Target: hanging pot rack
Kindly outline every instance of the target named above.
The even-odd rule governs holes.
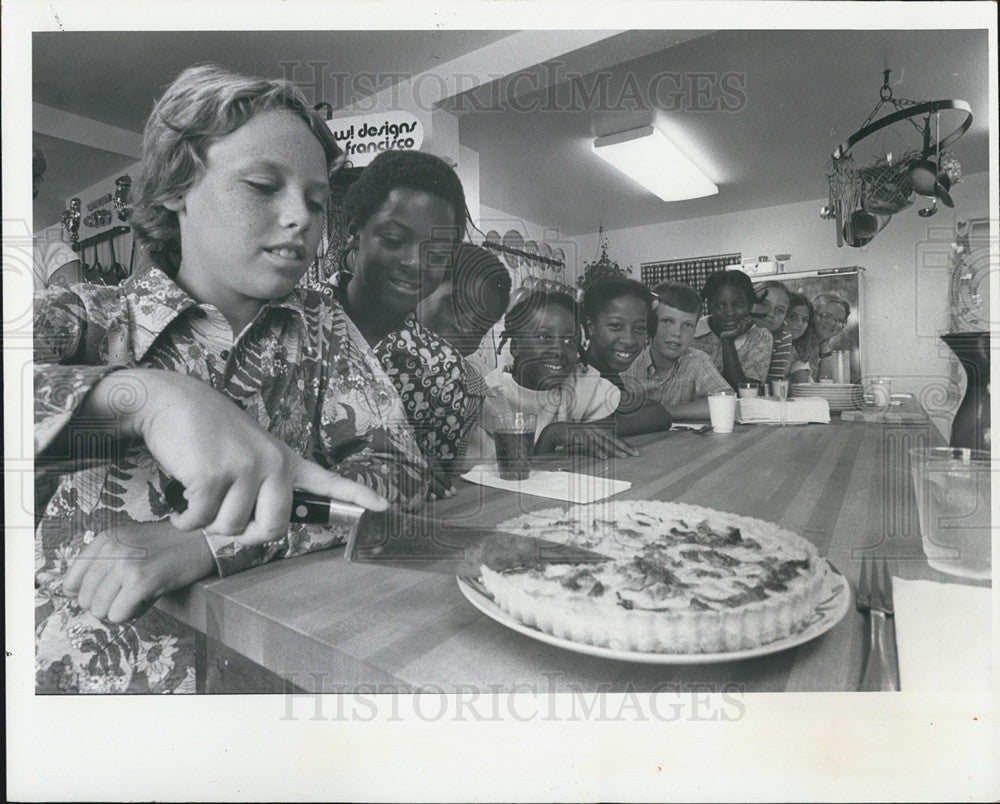
[[[945,99],[920,102],[894,97],[889,82],[890,70],[884,70],[878,102],[861,126],[837,147],[832,155],[827,176],[830,190],[830,204],[821,211],[821,218],[835,220],[837,245],[864,246],[888,223],[892,216],[911,204],[909,198],[916,191],[909,181],[908,170],[918,160],[928,160],[932,150],[936,157],[936,171],[941,172],[943,151],[966,133],[971,126],[973,117],[970,105],[962,99]],[[862,141],[899,123],[907,123],[923,136],[922,151],[911,150],[894,160],[891,152],[856,171],[851,151]],[[951,163],[955,173],[934,184],[935,211],[937,199],[951,206],[947,192],[952,182],[960,180],[960,165],[952,156]],[[951,131],[941,136],[941,114],[945,111],[955,111],[961,119]],[[868,230],[857,236],[851,224],[856,215]],[[936,135],[932,144],[929,140],[930,122],[933,115],[936,125]],[[875,119],[886,105],[890,105],[895,110]],[[922,218],[934,213],[930,210],[919,210]],[[875,219],[879,223],[875,231],[870,230]]]

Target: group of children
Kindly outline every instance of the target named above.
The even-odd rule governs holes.
[[[636,455],[624,436],[669,428],[673,417],[707,416],[707,394],[776,369],[772,333],[782,332],[807,366],[813,318],[772,287],[760,302],[770,306],[765,328],[752,323],[755,295],[746,276],[724,273],[706,285],[707,330],[699,335],[701,300],[690,287],[670,282],[651,291],[631,279],[610,279],[588,288],[581,306],[567,293],[533,290],[511,302],[511,278],[494,254],[462,241],[470,219],[461,182],[447,162],[427,154],[395,151],[378,156],[351,187],[345,202],[349,241],[335,280],[306,288],[301,282],[321,243],[330,178],[343,156],[325,124],[293,85],[204,65],[184,71],[157,102],[146,126],[132,223],[150,265],[119,286],[72,285],[35,294],[35,443],[39,465],[63,474],[36,534],[36,687],[39,692],[195,692],[193,632],[151,605],[161,596],[215,573],[222,575],[338,544],[345,534],[316,526],[288,525],[293,487],[379,510],[391,504],[412,508],[455,492],[452,479],[465,465],[494,457],[489,422],[512,407],[537,414],[536,453],[573,446],[603,457]],[[492,368],[472,358],[485,334],[502,318],[504,362]],[[173,477],[185,486],[186,509],[173,510],[165,488]]]

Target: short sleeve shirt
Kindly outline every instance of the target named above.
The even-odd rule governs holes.
[[[749,380],[762,383],[766,380],[770,365],[773,341],[771,333],[767,329],[753,325],[747,333],[735,340],[735,345],[743,372]],[[691,346],[706,352],[712,359],[719,372],[723,371],[723,357],[720,339],[711,330],[706,316],[698,322],[695,338]]]
[[[710,356],[706,352],[688,347],[676,361],[671,369],[664,374],[658,374],[654,365],[648,348],[641,353],[623,376],[627,386],[642,390],[651,395],[652,399],[667,408],[731,388],[719,372]]]

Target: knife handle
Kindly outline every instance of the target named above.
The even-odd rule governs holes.
[[[883,611],[871,610],[869,614],[869,644],[859,691],[898,691],[900,687],[893,625]]]
[[[293,491],[290,523],[316,524],[328,527],[341,525],[352,527],[356,524],[365,509],[354,504],[296,489]],[[164,488],[164,493],[167,503],[174,510],[181,514],[187,507],[187,501],[184,496],[185,488],[181,482],[175,478],[169,478]]]

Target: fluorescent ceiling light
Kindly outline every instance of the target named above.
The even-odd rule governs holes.
[[[631,130],[597,138],[592,147],[593,152],[623,173],[663,200],[670,202],[718,194],[718,187],[689,159],[653,125]]]

